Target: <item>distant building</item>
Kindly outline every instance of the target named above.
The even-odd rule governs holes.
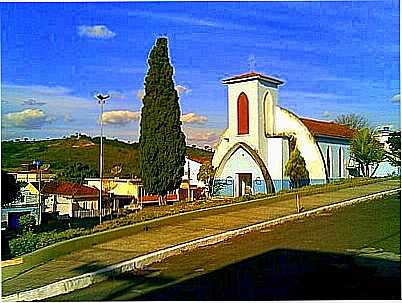
[[[146,193],[143,187],[142,180],[139,178],[123,179],[117,178],[103,178],[103,183],[102,187],[105,192],[112,196],[115,202],[115,208],[120,208],[128,205],[132,203],[158,203],[158,196]],[[192,158],[186,157],[186,160],[184,168],[184,174],[182,178],[182,182],[179,189],[168,193],[167,198],[168,202],[172,202],[182,200],[193,200],[199,198],[201,190],[205,187],[204,183],[197,180],[197,175],[202,164],[205,159]],[[88,186],[100,189],[100,178],[85,178],[85,181]]]
[[[40,180],[45,181],[49,181],[54,179],[56,175],[52,173],[44,171],[40,172],[36,170],[25,170],[27,171],[22,171],[12,172],[8,173],[14,176],[17,182],[28,182],[26,183],[33,182],[37,182]]]
[[[1,217],[2,227],[7,227],[12,229],[16,229],[19,226],[18,221],[21,216],[28,214],[34,215],[37,225],[39,222],[39,197],[38,182],[32,182],[36,184],[30,183],[26,186],[20,189],[21,196],[16,200],[12,203],[6,207],[2,207],[1,212]],[[44,183],[42,181],[42,186]]]
[[[60,215],[67,215],[70,217],[78,217],[78,211],[93,211],[95,216],[95,211],[99,209],[99,190],[92,187],[77,184],[63,181],[61,182],[49,182],[45,183],[43,189],[41,190],[44,207],[44,212],[57,213]]]
[[[399,176],[401,175],[401,167],[399,166],[394,166],[388,161],[390,160],[386,159],[384,161],[379,164],[377,169],[375,165],[370,167],[370,172],[373,172],[375,168],[375,171],[373,177]],[[393,135],[396,135],[400,137],[401,134],[400,131],[391,131],[390,127],[384,126],[375,136],[378,141],[384,145],[384,148],[386,152],[390,152],[390,147],[388,143],[388,139]]]
[[[228,127],[221,136],[215,151],[212,162],[216,170],[214,185],[214,194],[220,196],[241,196],[245,194],[267,193],[279,191],[290,187],[290,180],[285,175],[285,165],[289,159],[292,148],[298,148],[305,160],[310,179],[309,184],[321,184],[336,179],[348,177],[349,145],[354,132],[347,127],[331,122],[302,118],[284,108],[278,106],[279,86],[285,82],[278,79],[253,72],[230,78],[222,81],[228,88]]]

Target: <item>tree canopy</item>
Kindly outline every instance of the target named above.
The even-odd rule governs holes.
[[[289,177],[292,183],[292,186],[295,188],[301,187],[301,186],[310,184],[309,183],[309,173],[306,167],[306,164],[304,159],[300,152],[296,147],[292,152],[290,157],[285,167],[285,175]]]
[[[57,174],[56,179],[62,181],[66,181],[75,183],[83,185],[82,184],[84,183],[84,179],[87,178],[95,177],[99,177],[99,175],[97,171],[93,168],[86,164],[81,163],[79,162],[75,162],[67,167]]]
[[[1,182],[2,186],[1,195],[1,206],[3,207],[11,203],[17,199],[19,195],[20,191],[20,189],[18,183],[17,183],[15,178],[11,175],[2,170],[1,173]]]
[[[384,160],[385,153],[384,149],[382,145],[379,141],[375,139],[373,131],[368,128],[364,128],[357,131],[351,143],[351,157],[358,163],[363,176],[368,177],[370,176],[370,165],[376,165],[375,169],[371,172],[371,176],[373,176],[380,162]]]
[[[347,126],[353,129],[360,129],[368,127],[369,125],[368,119],[361,115],[352,113],[350,114],[342,114],[337,116],[335,120],[336,123]]]
[[[389,152],[387,153],[387,157],[393,166],[400,166],[401,164],[401,133],[399,132],[395,132],[388,138],[387,142],[389,145]]]
[[[208,186],[209,192],[210,193],[211,191],[212,183],[215,173],[216,169],[212,166],[211,162],[207,161],[209,162],[204,162],[201,166],[197,176],[197,179],[204,182]]]
[[[168,42],[166,38],[158,38],[155,45],[151,51],[148,61],[149,67],[145,81],[145,94],[143,98],[143,106],[141,114],[140,131],[140,172],[144,188],[149,193],[158,194],[164,202],[164,198],[168,192],[177,189],[180,185],[184,171],[186,147],[185,136],[181,128],[179,98],[174,86],[173,78],[173,68],[170,63],[168,52]]]

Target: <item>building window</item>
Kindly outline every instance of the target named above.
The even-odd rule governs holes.
[[[327,166],[328,178],[329,178],[333,177],[331,175],[331,149],[328,145],[327,149],[326,158]]]
[[[241,93],[238,98],[237,103],[237,108],[238,134],[240,135],[245,134],[249,134],[249,102],[247,97],[245,93]]]

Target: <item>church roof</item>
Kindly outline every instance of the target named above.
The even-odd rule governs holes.
[[[355,131],[346,126],[335,123],[334,122],[322,121],[304,118],[299,118],[312,134],[314,136],[336,137],[339,138],[350,139],[354,136]]]
[[[264,75],[260,73],[254,72],[250,72],[243,74],[236,76],[235,76],[222,80],[224,84],[232,83],[233,82],[240,82],[247,79],[247,80],[254,79],[260,79],[273,83],[277,85],[280,85],[284,83],[284,81],[273,77]]]

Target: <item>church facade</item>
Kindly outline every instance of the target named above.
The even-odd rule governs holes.
[[[289,178],[285,176],[285,166],[294,147],[298,148],[305,160],[310,179],[310,184],[320,184],[336,179],[348,177],[349,145],[354,132],[347,127],[330,122],[301,118],[277,104],[279,88],[284,82],[276,78],[253,72],[223,80],[228,89],[228,127],[221,136],[215,151],[212,164],[216,169],[214,184],[214,196],[241,196],[247,194],[267,193],[274,192],[289,188],[290,184]]]

